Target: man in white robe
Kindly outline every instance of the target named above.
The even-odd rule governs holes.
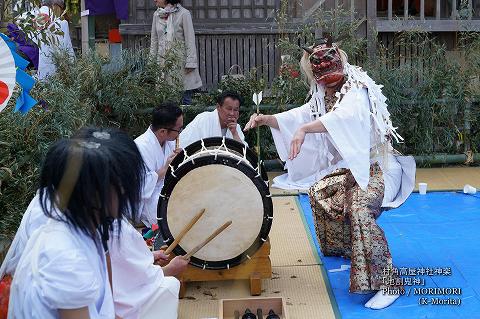
[[[185,128],[180,135],[180,146],[183,148],[201,139],[212,137],[222,137],[222,136],[233,139],[246,144],[244,135],[240,126],[237,122],[240,114],[241,97],[237,93],[231,92],[224,92],[217,98],[217,106],[215,110],[210,112],[204,112],[197,115]]]
[[[383,209],[397,207],[404,202],[414,188],[415,162],[413,157],[400,157],[392,148],[390,138],[401,139],[393,127],[381,88],[360,68],[348,64],[346,54],[328,39],[313,48],[305,48],[306,53],[302,60],[302,66],[311,83],[311,100],[301,107],[275,115],[261,115],[253,114],[245,130],[264,124],[270,127],[280,158],[286,162],[287,174],[273,181],[278,188],[303,188],[311,186],[309,193],[318,238],[324,255],[346,256],[351,259],[350,292],[359,293],[377,292],[364,306],[373,309],[381,309],[387,307],[399,297],[403,288],[400,284],[391,286],[396,293],[388,294],[382,293],[385,283],[381,280],[382,269],[392,267],[392,259],[384,233],[375,221]]]
[[[135,141],[145,163],[147,173],[145,177],[145,184],[142,193],[142,201],[140,205],[141,221],[148,227],[157,223],[157,205],[161,190],[163,186],[165,175],[168,168],[173,159],[180,150],[175,148],[175,141],[182,130],[183,126],[183,117],[181,109],[174,103],[168,102],[162,104],[153,111],[152,116],[151,124],[145,133],[136,138]]]

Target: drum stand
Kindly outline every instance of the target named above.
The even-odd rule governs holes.
[[[186,285],[188,282],[209,281],[232,280],[250,280],[250,292],[252,296],[257,296],[261,294],[262,290],[262,279],[272,278],[272,271],[271,262],[269,257],[270,251],[270,243],[268,238],[267,240],[257,252],[250,259],[239,265],[229,269],[215,270],[203,269],[189,265],[185,271],[177,277],[181,282],[179,297],[184,298],[186,290]]]

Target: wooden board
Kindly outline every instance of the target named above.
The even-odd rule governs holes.
[[[180,298],[184,297],[186,289],[186,285],[188,282],[209,281],[234,280],[250,280],[250,291],[251,295],[261,295],[261,280],[273,277],[272,276],[272,268],[269,256],[270,252],[270,242],[268,239],[251,259],[239,265],[229,269],[217,270],[203,269],[189,265],[186,271],[181,274],[178,278],[181,283]]]

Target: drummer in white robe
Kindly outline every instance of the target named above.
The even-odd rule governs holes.
[[[159,318],[159,314],[166,319],[176,319],[178,315],[180,282],[175,277],[185,270],[189,261],[178,255],[169,262],[168,257],[161,251],[150,251],[140,233],[127,221],[123,219],[121,228],[120,237],[116,240],[110,241],[109,246],[112,263],[113,285],[113,296],[116,315],[124,319],[150,319]],[[159,264],[166,264],[163,268]]]
[[[180,146],[183,148],[201,139],[212,137],[222,137],[222,136],[233,139],[246,144],[244,135],[240,126],[237,122],[240,114],[241,97],[236,92],[223,92],[217,99],[217,106],[215,110],[210,112],[208,111],[198,114],[185,128],[180,135]]]
[[[157,223],[157,205],[161,190],[163,186],[165,175],[170,163],[180,150],[176,148],[175,141],[179,135],[183,128],[183,117],[182,110],[174,102],[166,102],[157,107],[152,113],[152,117],[151,124],[145,133],[136,138],[135,141],[145,163],[147,172],[146,171],[145,182],[142,193],[142,201],[140,206],[141,220],[147,227]]]

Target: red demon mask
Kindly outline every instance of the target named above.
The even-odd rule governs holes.
[[[327,86],[333,85],[341,81],[344,77],[343,66],[339,51],[337,47],[327,40],[323,40],[317,45],[312,48],[303,47],[303,48],[309,55],[309,59],[314,77],[317,83]]]

